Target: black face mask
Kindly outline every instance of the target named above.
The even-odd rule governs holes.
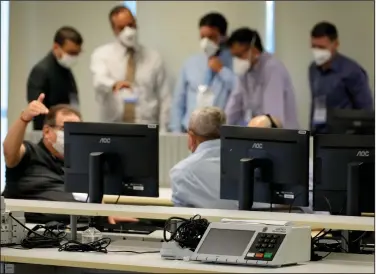
[[[265,114],[265,115],[269,120],[271,124],[271,128],[278,128],[278,127],[273,120],[270,115],[271,114]]]

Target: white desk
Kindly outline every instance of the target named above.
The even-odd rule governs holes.
[[[60,252],[56,249],[44,249],[22,250],[7,248],[1,248],[1,261],[8,263],[19,263],[45,265],[75,267],[79,268],[112,270],[132,272],[155,273],[272,273],[366,273],[374,273],[374,257],[365,255],[334,254],[323,260],[318,262],[309,262],[302,265],[272,269],[268,268],[241,266],[218,265],[206,264],[196,262],[174,261],[161,259],[159,254],[138,254],[116,253],[101,254],[99,253],[82,253]]]
[[[128,217],[148,219],[158,219],[165,220],[171,217],[176,216],[188,218],[198,214],[212,222],[226,218],[256,220],[275,220],[290,221],[297,225],[307,225],[312,227],[312,229],[321,228],[349,230],[374,231],[374,217],[362,217],[336,216],[313,214],[279,213],[275,212],[264,212],[248,211],[226,210],[203,209],[187,208],[166,207],[146,206],[119,205],[103,204],[87,204],[79,203],[59,202],[24,200],[5,199],[7,209],[14,211],[21,211],[37,213],[62,214],[71,215],[94,216],[111,216]]]
[[[173,204],[171,200],[171,197],[172,193],[171,188],[159,188],[159,198],[144,197],[122,196],[121,195],[118,201],[118,204],[137,205],[161,206],[173,206]],[[114,203],[117,201],[118,197],[117,195],[104,195],[104,202],[107,203]]]

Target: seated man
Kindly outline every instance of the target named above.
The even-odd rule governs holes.
[[[283,126],[280,120],[275,117],[271,116],[268,114],[264,115],[262,115],[254,117],[248,124],[249,127],[253,127],[272,128],[283,128]],[[309,207],[312,208],[312,201],[313,181],[313,162],[311,158],[309,160]]]
[[[188,146],[192,154],[180,162],[171,169],[170,174],[172,189],[172,201],[174,206],[187,207],[238,210],[238,201],[224,200],[220,200],[220,127],[224,124],[226,119],[223,111],[215,107],[206,107],[195,110],[190,117],[188,135]],[[248,126],[261,127],[272,127],[277,128],[283,126],[279,120],[266,115],[254,117],[250,122]],[[270,204],[259,203],[255,202],[252,208],[270,208]]]
[[[6,166],[6,185],[2,195],[6,198],[56,201],[75,202],[73,195],[64,191],[64,122],[81,122],[81,117],[80,113],[68,105],[57,105],[48,110],[43,103],[45,96],[42,92],[37,100],[32,101],[10,128],[3,144],[3,149]],[[46,115],[43,128],[43,137],[38,144],[34,144],[28,141],[24,141],[24,137],[27,126],[37,115]],[[50,215],[35,213],[29,213],[25,215],[27,222],[40,223],[45,223],[51,221],[69,222],[69,215]],[[109,217],[110,224],[117,221],[135,221],[134,219]]]
[[[177,164],[171,169],[170,173],[172,192],[172,201],[174,206],[202,208],[223,209],[238,209],[238,201],[220,200],[220,128],[226,121],[224,112],[219,107],[205,107],[194,110],[191,116],[188,125],[188,147],[192,154]]]
[[[281,128],[283,127],[281,121],[275,117],[271,116],[268,114],[264,115],[257,116],[250,120],[250,121],[248,124],[249,127],[253,127],[272,128]]]

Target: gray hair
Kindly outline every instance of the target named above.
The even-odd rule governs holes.
[[[222,109],[215,107],[202,107],[204,108],[199,108],[193,111],[190,118],[189,125],[188,129],[197,135],[202,137],[214,139],[220,137],[220,129],[222,125],[226,123],[226,116]]]

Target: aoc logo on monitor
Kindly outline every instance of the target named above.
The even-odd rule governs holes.
[[[261,143],[254,143],[252,146],[252,148],[259,149],[263,149],[263,144]]]
[[[356,156],[361,157],[369,157],[370,156],[370,152],[368,151],[358,151]]]
[[[101,138],[99,141],[99,143],[106,144],[110,144],[111,142],[111,138]]]

